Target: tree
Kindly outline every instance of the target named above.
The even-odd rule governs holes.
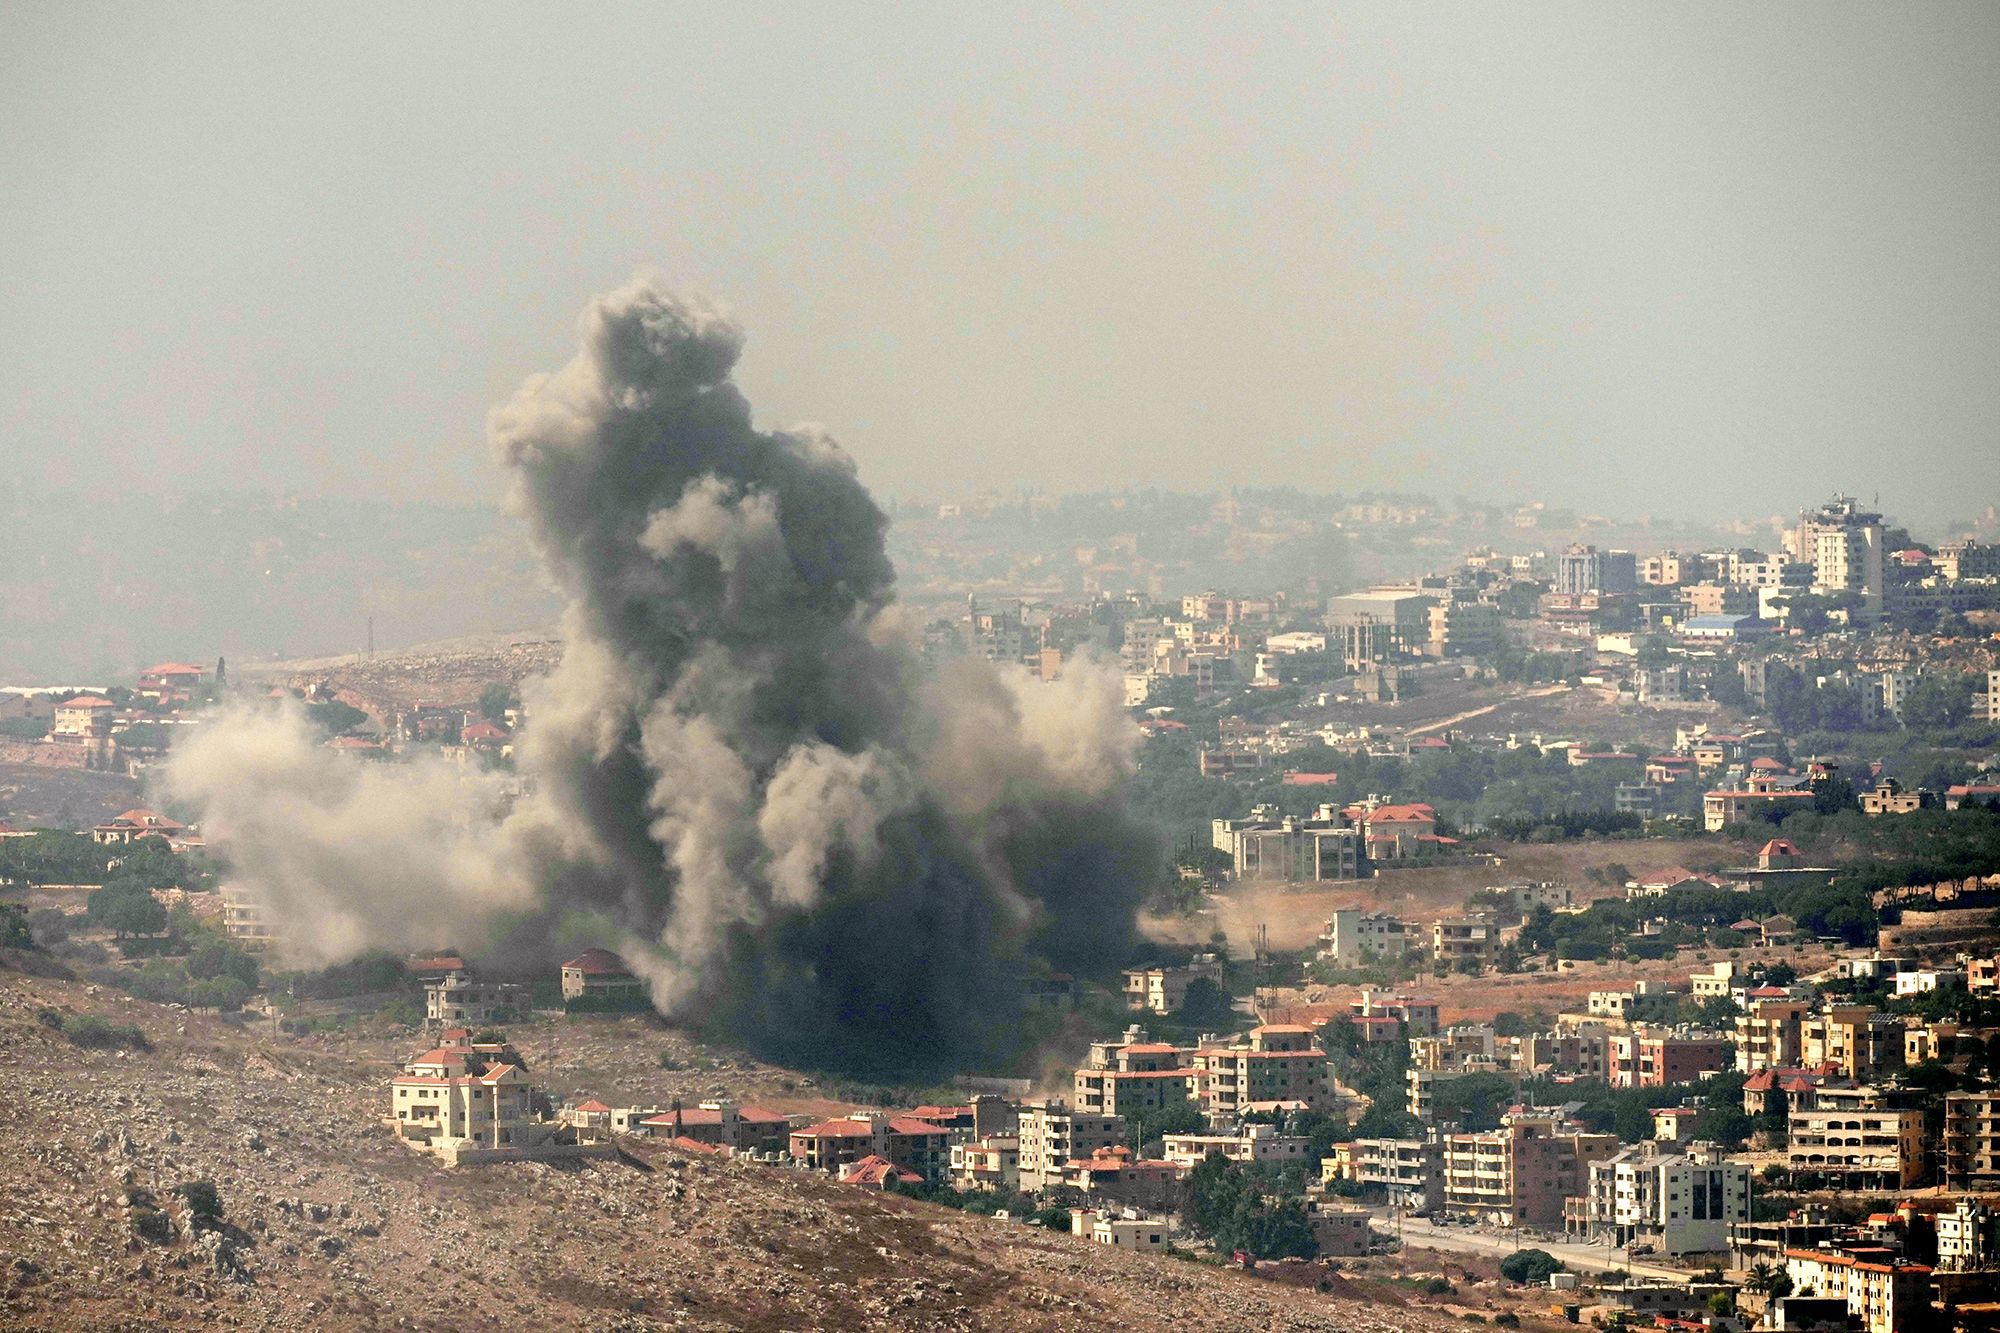
[[[158,934],[167,928],[168,913],[143,886],[124,882],[110,884],[91,893],[86,905],[86,916],[97,924],[113,931],[117,937]]]
[[[1967,674],[1938,672],[1922,676],[1911,690],[1901,712],[1901,721],[1912,730],[1941,730],[1961,725],[1970,717],[1975,691],[1974,679]]]
[[[1499,1268],[1502,1275],[1512,1282],[1528,1285],[1544,1284],[1552,1273],[1564,1270],[1564,1265],[1547,1252],[1537,1248],[1516,1250],[1500,1262]]]
[[[503,682],[494,682],[486,686],[479,695],[477,707],[482,716],[495,723],[503,721],[507,712],[519,707],[519,695],[514,688]]]
[[[1181,1006],[1172,1014],[1176,1021],[1195,1031],[1213,1031],[1233,1027],[1238,1019],[1232,999],[1225,990],[1209,978],[1201,977],[1189,982]]]
[[[220,1194],[213,1180],[202,1179],[184,1182],[174,1190],[186,1200],[190,1214],[196,1217],[210,1221],[219,1221],[225,1216]]]

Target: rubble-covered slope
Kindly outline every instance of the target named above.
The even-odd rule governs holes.
[[[381,1125],[386,1061],[306,1049],[209,1017],[153,1006],[62,980],[0,970],[0,1070],[11,1141],[0,1159],[0,1326],[110,1329],[202,1320],[254,1327],[553,1327],[1102,1329],[1107,1327],[1379,1330],[1444,1328],[1435,1315],[1329,1297],[1167,1257],[1118,1253],[1065,1236],[863,1191],[800,1171],[733,1163],[646,1145],[626,1161],[560,1169],[534,1163],[447,1170],[399,1145]],[[145,1030],[151,1050],[81,1049],[56,1025],[57,1014],[93,1014]],[[221,1227],[193,1227],[178,1184],[213,1180],[224,1210]]]

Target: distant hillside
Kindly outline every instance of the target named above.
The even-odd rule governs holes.
[[[163,657],[210,662],[219,654],[238,664],[355,652],[365,646],[371,616],[378,648],[553,623],[556,606],[519,524],[490,506],[401,499],[376,502],[219,494],[160,500],[135,487],[113,486],[95,494],[51,492],[0,483],[0,683],[114,682]]]

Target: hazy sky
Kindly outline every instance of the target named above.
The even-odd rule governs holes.
[[[99,5],[11,0],[0,22],[0,462],[8,476],[128,486],[247,486],[492,497],[483,414],[525,374],[566,357],[583,300],[647,265],[733,309],[751,337],[740,377],[769,424],[820,420],[847,444],[878,491],[935,496],[985,486],[1302,484],[1534,496],[1615,512],[1771,513],[1847,488],[1920,522],[1970,514],[2000,494],[2000,5],[937,5]]]

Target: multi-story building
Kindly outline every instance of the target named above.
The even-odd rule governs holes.
[[[684,1139],[756,1155],[782,1155],[788,1152],[791,1124],[788,1115],[753,1105],[742,1105],[726,1099],[702,1101],[695,1108],[676,1107],[661,1111],[651,1110],[635,1116],[607,1108],[597,1112],[613,1132],[627,1132],[646,1137]],[[586,1103],[585,1106],[602,1107],[602,1103]]]
[[[1146,1115],[1189,1100],[1194,1094],[1198,1074],[1188,1063],[1190,1052],[1167,1043],[1150,1042],[1142,1029],[1134,1026],[1121,1038],[1092,1042],[1086,1064],[1074,1070],[1073,1089],[1077,1110],[1107,1116]]]
[[[1413,1037],[1431,1036],[1440,1030],[1440,1008],[1436,1000],[1363,988],[1359,997],[1350,1002],[1351,1018],[1373,1039],[1377,1039],[1368,1030],[1371,1025],[1388,1025],[1389,1039],[1400,1041]]]
[[[1021,1190],[1033,1193],[1060,1183],[1062,1166],[1071,1160],[1091,1157],[1097,1150],[1123,1143],[1127,1125],[1121,1116],[1073,1110],[1059,1098],[1026,1103],[1020,1110],[1018,1128],[1018,1170]]]
[[[1370,869],[1364,832],[1330,806],[1321,806],[1311,817],[1286,816],[1269,806],[1257,806],[1247,820],[1217,819],[1212,822],[1212,846],[1230,856],[1234,872],[1239,879],[1290,881],[1345,881],[1368,878]]]
[[[1096,1148],[1087,1158],[1073,1159],[1061,1165],[1058,1185],[1081,1194],[1086,1200],[1153,1209],[1168,1209],[1176,1202],[1184,1169],[1179,1165],[1163,1160],[1140,1159],[1125,1145]]]
[[[1565,1220],[1565,1200],[1584,1193],[1590,1162],[1608,1157],[1620,1147],[1617,1135],[1588,1133],[1571,1128],[1552,1115],[1530,1112],[1509,1114],[1499,1129],[1482,1133],[1448,1135],[1443,1138],[1444,1208],[1502,1226],[1538,1225],[1561,1226]]]
[[[645,984],[618,955],[602,948],[591,948],[562,964],[560,971],[561,991],[566,1003],[613,1009],[647,1007],[647,995]]]
[[[409,1060],[391,1083],[391,1126],[399,1139],[454,1164],[486,1154],[522,1153],[547,1144],[561,1126],[535,1115],[536,1090],[529,1083],[525,1064],[513,1048],[501,1043],[474,1043],[466,1032],[449,1032],[439,1046]]]
[[[1903,1024],[1894,1016],[1880,1013],[1871,1006],[1863,1004],[1832,1004],[1807,1018],[1803,1026],[1803,1063],[1809,1066],[1834,1065],[1841,1074],[1860,1083],[1871,1083],[1903,1068],[1904,1047]]]
[[[1803,1057],[1803,1032],[1811,1007],[1799,1000],[1755,1000],[1735,1020],[1736,1046],[1736,1067],[1743,1072],[1798,1067]]]
[[[1879,1249],[1847,1253],[1831,1249],[1809,1250],[1788,1249],[1785,1253],[1785,1270],[1796,1296],[1846,1300],[1850,1318],[1857,1321],[1864,1333],[1898,1333],[1916,1326],[1931,1310],[1931,1268],[1897,1259],[1889,1251]]]
[[[1969,1196],[1960,1199],[1952,1211],[1936,1213],[1934,1217],[1939,1270],[1964,1272],[1990,1270],[2000,1266],[2000,1216],[1987,1201]]]
[[[1947,1093],[1942,1141],[1942,1183],[1949,1189],[1965,1189],[1977,1183],[1990,1188],[2000,1183],[2000,1090]]]
[[[1335,597],[1329,601],[1326,624],[1337,633],[1354,624],[1386,625],[1390,647],[1395,653],[1420,654],[1428,644],[1430,636],[1430,609],[1437,604],[1437,597],[1413,588],[1379,587]]]
[[[1951,581],[1987,578],[2000,578],[2000,545],[1966,540],[1940,545],[1934,558],[1934,566],[1942,576]]]
[[[1499,927],[1491,918],[1439,919],[1432,927],[1431,952],[1434,961],[1453,967],[1468,965],[1474,968],[1483,968],[1492,962],[1498,945]]]
[[[1652,1241],[1663,1254],[1718,1253],[1727,1249],[1730,1224],[1749,1221],[1749,1166],[1728,1161],[1722,1149],[1713,1144],[1695,1142],[1678,1151],[1655,1142],[1634,1145],[1589,1165],[1589,1181],[1580,1218],[1572,1217],[1572,1226],[1590,1235],[1602,1235],[1620,1247],[1640,1238]]]
[[[1206,980],[1220,989],[1225,985],[1224,968],[1219,957],[1211,953],[1196,954],[1187,964],[1161,967],[1127,969],[1123,974],[1126,1008],[1166,1015],[1183,1007],[1189,987],[1198,980]]]
[[[1408,950],[1408,929],[1405,922],[1389,914],[1368,912],[1360,909],[1339,909],[1327,921],[1324,933],[1319,937],[1317,958],[1336,967],[1357,967],[1374,958],[1401,959]]]
[[[276,944],[277,936],[265,912],[262,896],[237,884],[225,883],[220,890],[223,906],[223,927],[225,934],[247,952],[262,953]]]
[[[950,1170],[950,1132],[938,1125],[912,1117],[863,1112],[792,1131],[789,1136],[790,1156],[807,1168],[836,1174],[869,1156],[880,1157],[935,1184],[945,1180]]]
[[[1195,1048],[1188,1060],[1193,1092],[1203,1113],[1212,1120],[1239,1115],[1269,1103],[1302,1102],[1314,1110],[1327,1111],[1334,1108],[1333,1083],[1327,1053],[1315,1040],[1311,1028],[1294,1025],[1261,1025],[1231,1045],[1205,1045]]]
[[[1883,527],[1880,514],[1864,512],[1851,497],[1837,496],[1816,511],[1801,511],[1797,528],[1787,535],[1788,549],[1795,560],[1813,566],[1813,591],[1818,594],[1851,593],[1861,596],[1863,614],[1872,618],[1881,614],[1884,591]]]
[[[1286,1163],[1305,1161],[1312,1141],[1309,1136],[1283,1134],[1272,1124],[1244,1124],[1232,1133],[1184,1133],[1163,1135],[1162,1159],[1187,1169],[1199,1164],[1212,1153],[1218,1153],[1227,1160],[1248,1164],[1269,1162]]]
[[[962,1191],[975,1190],[1010,1192],[1020,1188],[1020,1140],[1018,1135],[997,1135],[951,1145],[948,1153],[953,1187]]]
[[[1431,656],[1443,658],[1491,654],[1499,646],[1503,635],[1501,616],[1497,606],[1469,600],[1447,600],[1428,608],[1428,650]]]
[[[1443,1200],[1442,1144],[1435,1137],[1416,1139],[1357,1139],[1347,1144],[1335,1144],[1333,1154],[1322,1162],[1322,1179],[1330,1184],[1340,1181],[1385,1191],[1390,1205],[1427,1211],[1441,1207]]]
[[[1592,593],[1609,594],[1632,592],[1638,587],[1639,570],[1636,556],[1631,551],[1599,551],[1594,545],[1573,545],[1559,555],[1553,592],[1563,596],[1581,596]]]
[[[488,981],[475,977],[469,969],[450,972],[425,985],[427,1022],[434,1027],[482,1026],[516,1021],[527,1014],[530,1005],[526,988],[517,984]]]
[[[1912,1185],[1924,1175],[1924,1134],[1921,1110],[1821,1105],[1792,1111],[1788,1120],[1787,1166],[1796,1178],[1812,1177],[1824,1181],[1829,1188],[1848,1190],[1902,1190]]]
[[[1632,1088],[1656,1088],[1692,1083],[1732,1066],[1737,1056],[1732,1040],[1717,1033],[1683,1030],[1640,1029],[1629,1034],[1611,1035],[1611,1085]]]

